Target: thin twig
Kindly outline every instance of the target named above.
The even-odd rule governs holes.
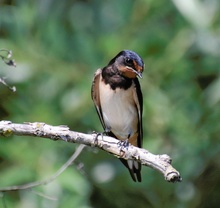
[[[50,196],[46,195],[43,193],[38,192],[31,189],[30,190],[31,192],[37,195],[46,199],[48,199],[54,201],[59,200],[57,198]]]
[[[0,76],[0,83],[1,83],[7,87],[7,88],[13,92],[17,91],[16,90],[16,87],[14,86],[10,86],[5,82],[5,78],[1,78]]]
[[[11,60],[12,55],[12,51],[10,50],[4,49],[0,49],[0,57],[3,61],[6,64],[10,66],[12,66],[16,67],[16,63],[15,62],[12,58]],[[14,86],[10,87],[12,86],[10,86],[6,83],[5,78],[1,78],[0,76],[0,83],[1,83],[7,87],[7,88],[13,92],[17,91],[16,90],[16,87]],[[1,54],[2,52],[5,53],[7,54]]]
[[[10,66],[12,66],[16,67],[16,64],[14,60],[10,58],[12,57],[12,51],[10,50],[4,49],[0,49],[0,59],[1,57],[5,64],[6,64]],[[6,54],[7,55],[2,55],[1,52],[5,52]]]
[[[44,180],[38,181],[33,182],[21,185],[10,186],[6,187],[0,188],[0,192],[13,191],[28,189],[38,186],[43,185],[45,185],[51,182],[57,178],[66,168],[70,166],[73,162],[80,154],[85,146],[86,145],[80,144],[74,153],[62,167],[54,174],[50,177]]]

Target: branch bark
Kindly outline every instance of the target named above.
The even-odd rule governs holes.
[[[33,123],[29,123],[17,124],[10,121],[0,121],[0,135],[5,136],[17,135],[20,136],[31,136],[45,138],[53,140],[61,140],[66,142],[84,144],[90,146],[97,147],[116,156],[117,158],[131,159],[135,160],[141,163],[142,165],[147,166],[156,170],[163,174],[166,181],[171,182],[179,182],[182,180],[179,172],[171,166],[171,159],[167,154],[159,155],[155,155],[151,153],[147,150],[130,145],[128,147],[122,149],[118,144],[118,140],[112,137],[100,135],[96,133],[88,134],[72,131],[66,126],[53,126],[43,123],[37,122]]]

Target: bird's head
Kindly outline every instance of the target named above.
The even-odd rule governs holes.
[[[140,56],[135,53],[135,52],[128,50],[123,50],[112,59],[109,63],[109,65],[114,64],[122,75],[128,78],[134,78],[137,76],[141,78],[142,78],[142,73],[144,69],[144,63]]]

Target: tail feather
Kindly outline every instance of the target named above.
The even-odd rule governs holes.
[[[136,181],[140,182],[142,181],[141,174],[141,164],[136,161],[132,160],[130,160],[120,159],[120,160],[126,167],[129,171],[130,175],[133,180],[133,181],[138,182]]]

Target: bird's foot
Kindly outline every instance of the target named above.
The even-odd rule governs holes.
[[[93,131],[94,137],[94,146],[98,146],[98,138],[99,136],[103,137],[103,133],[101,133]]]
[[[120,140],[118,143],[118,147],[120,148],[120,151],[123,151],[124,147],[125,149],[126,147],[127,151],[130,144],[128,139],[124,140]]]

